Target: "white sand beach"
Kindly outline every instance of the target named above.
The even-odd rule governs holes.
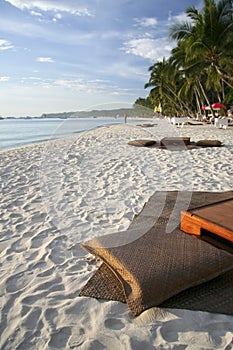
[[[155,126],[146,128],[129,124],[100,128],[83,134],[7,151],[0,152],[2,193],[1,197],[0,276],[0,350],[43,349],[121,350],[184,349],[233,349],[233,316],[183,310],[152,308],[133,319],[128,309],[127,304],[77,296],[79,292],[101,263],[80,248],[80,243],[94,237],[127,229],[134,216],[141,211],[145,203],[155,191],[179,190],[221,192],[233,189],[233,128],[219,129],[211,125],[185,126],[181,128],[173,127],[165,120],[154,119]],[[152,139],[159,140],[166,136],[188,136],[193,141],[206,139],[223,141],[224,147],[194,149],[173,152],[163,149],[129,146],[128,141],[135,139]]]

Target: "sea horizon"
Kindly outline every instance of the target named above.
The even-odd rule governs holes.
[[[60,118],[40,118],[36,117],[24,118],[5,118],[0,121],[0,151],[4,151],[13,149],[24,146],[36,144],[50,140],[78,134],[101,127],[124,123],[124,118],[120,116],[118,117],[83,117],[62,119]],[[132,123],[138,122],[141,119],[133,118],[129,118],[127,122]]]

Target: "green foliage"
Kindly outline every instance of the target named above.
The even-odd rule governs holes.
[[[164,114],[177,114],[181,115],[201,112],[201,106],[204,104],[210,104],[217,101],[227,103],[233,105],[232,93],[233,87],[233,9],[231,0],[222,0],[218,1],[210,0],[204,0],[204,5],[202,10],[198,10],[193,6],[186,9],[186,14],[190,21],[174,24],[170,29],[169,37],[177,42],[177,46],[172,50],[170,58],[156,63],[149,68],[151,75],[148,83],[145,84],[145,88],[151,88],[148,98],[155,108],[160,103]]]

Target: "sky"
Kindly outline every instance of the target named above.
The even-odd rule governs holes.
[[[155,63],[169,56],[171,50],[176,44],[168,39],[169,29],[174,22],[185,20],[185,11],[187,7],[194,6],[199,9],[204,5],[202,0],[69,0],[0,0],[0,116],[39,116],[44,113],[54,113],[100,109],[110,109],[124,107],[131,107],[139,97],[144,98],[148,96],[150,90],[144,88],[150,77],[148,68]]]

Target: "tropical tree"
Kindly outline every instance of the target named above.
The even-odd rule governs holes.
[[[182,82],[179,94],[181,96],[187,100],[192,102],[194,106],[195,111],[201,113],[201,105],[206,104],[210,104],[208,96],[209,86],[206,87],[207,73],[208,66],[205,61],[198,58],[193,58],[187,59],[185,41],[178,41],[177,47],[172,50],[172,54],[170,58],[170,61],[176,69],[178,69],[182,77]]]
[[[170,38],[178,40],[178,43],[182,42],[185,48],[185,60],[186,64],[196,59],[196,65],[200,64],[202,66],[203,62],[213,75],[213,67],[218,74],[224,81],[226,84],[231,85],[230,81],[233,81],[233,15],[232,0],[222,0],[216,3],[214,0],[204,0],[204,6],[202,11],[198,11],[195,7],[191,7],[187,8],[186,13],[190,21],[174,24],[170,30]]]
[[[162,105],[163,112],[173,114],[192,114],[191,110],[194,112],[200,112],[202,105],[206,104],[211,105],[211,101],[217,101],[232,104],[233,88],[233,9],[232,0],[221,0],[217,2],[213,0],[204,0],[204,4],[203,9],[199,11],[194,7],[187,8],[186,12],[188,20],[174,24],[170,29],[170,38],[177,41],[177,46],[173,49],[169,58],[160,62],[157,62],[149,68],[151,75],[149,81],[144,88],[152,87],[148,97],[155,106]]]
[[[180,97],[178,93],[180,86],[181,79],[179,70],[174,67],[169,60],[164,59],[160,62],[157,62],[148,69],[152,72],[148,83],[145,84],[145,88],[153,87],[149,95],[155,106],[161,106],[163,113],[168,114],[181,114],[183,115],[192,113],[190,109],[188,104]]]
[[[153,109],[153,105],[151,100],[148,96],[147,98],[139,98],[135,101],[134,106],[138,106],[138,105],[146,107],[146,108]]]

